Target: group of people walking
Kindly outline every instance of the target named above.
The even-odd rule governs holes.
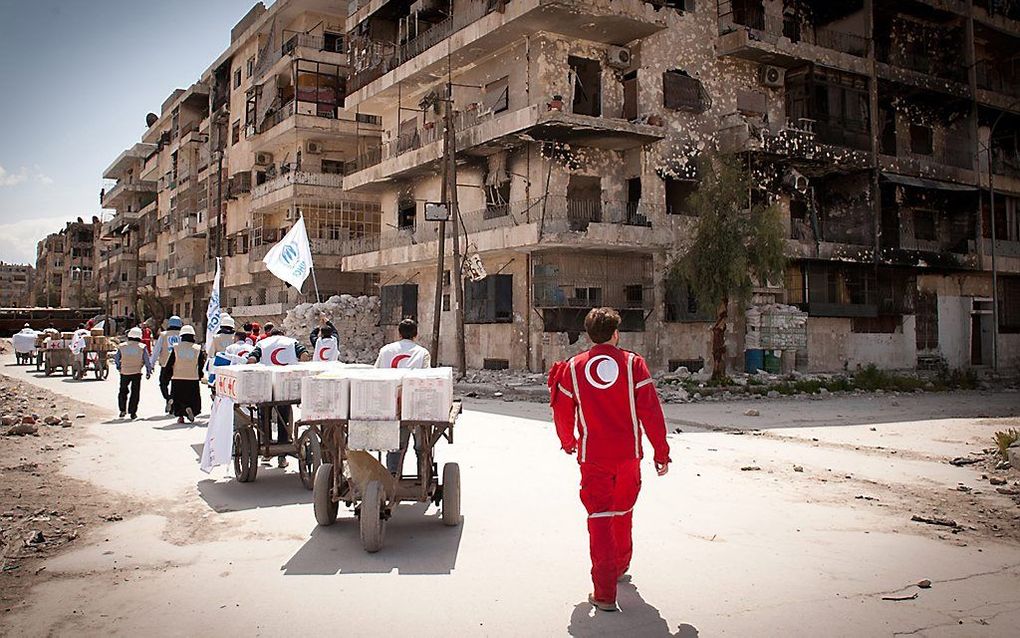
[[[648,366],[639,355],[619,348],[621,315],[611,308],[595,308],[587,315],[584,326],[593,347],[551,368],[548,378],[554,426],[563,452],[577,457],[580,471],[580,500],[587,511],[593,591],[589,596],[590,604],[601,611],[617,611],[617,584],[626,578],[633,553],[632,528],[633,512],[641,486],[642,430],[652,444],[655,469],[660,477],[668,472],[671,461],[663,412]],[[143,330],[134,327],[114,358],[121,375],[119,401],[121,416],[136,418],[141,376],[151,377],[156,362],[160,365],[159,382],[168,413],[193,422],[201,410],[200,384],[208,357],[223,353],[230,362],[270,365],[287,365],[310,360],[337,361],[339,350],[336,327],[323,316],[309,336],[312,351],[272,325],[245,324],[241,330],[230,316],[222,317],[220,330],[211,341],[209,354],[195,340],[195,330],[174,316],[157,339],[150,356],[143,343]],[[382,347],[375,365],[380,368],[431,368],[430,352],[416,343],[417,322],[407,318],[398,325],[400,340]],[[278,444],[289,442],[289,414],[277,407]],[[387,455],[387,470],[399,476],[399,452]],[[401,450],[409,443],[409,434],[402,431]],[[286,457],[280,457],[280,467],[286,467]]]

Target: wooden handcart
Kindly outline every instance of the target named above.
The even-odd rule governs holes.
[[[61,347],[59,348],[48,348],[44,350],[44,356],[43,371],[46,376],[51,376],[58,367],[65,377],[72,371],[72,353],[69,347]]]
[[[300,426],[294,419],[293,407],[299,405],[301,401],[273,401],[247,405],[234,405],[233,465],[236,480],[243,483],[256,481],[260,455],[268,458],[287,456],[297,458],[300,479],[307,490],[311,490],[316,470],[321,462],[321,451],[318,433],[310,428],[300,431]],[[272,423],[276,419],[277,407],[291,406],[290,415],[286,426],[292,442],[281,444],[272,443]]]
[[[455,423],[461,411],[461,404],[458,400],[452,407],[448,421],[401,421],[401,431],[414,434],[400,450],[398,467],[402,468],[411,439],[417,439],[418,461],[416,474],[392,476],[369,452],[348,449],[349,422],[345,420],[301,421],[315,432],[320,442],[321,462],[314,476],[313,503],[315,518],[319,525],[327,526],[336,523],[340,501],[353,508],[359,520],[361,538],[364,549],[372,554],[383,547],[386,523],[399,503],[432,503],[442,506],[442,522],[449,527],[461,524],[461,487],[459,466],[455,463],[444,464],[441,483],[434,457],[435,444],[444,439],[452,444]]]
[[[106,380],[109,375],[109,355],[114,351],[114,347],[105,342],[92,342],[78,355],[73,357],[72,363],[73,379],[82,380],[91,369],[97,380]]]

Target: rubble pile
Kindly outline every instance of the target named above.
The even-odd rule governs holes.
[[[319,318],[323,313],[335,326],[338,333],[340,360],[349,363],[374,363],[384,340],[384,334],[379,326],[381,305],[378,297],[370,296],[335,295],[320,303],[306,303],[298,305],[287,313],[283,326],[287,334],[304,342],[308,339],[311,331],[319,325]]]
[[[8,436],[17,436],[36,435],[42,426],[63,427],[72,427],[73,421],[70,412],[64,410],[55,398],[42,390],[20,385],[5,378],[0,383],[0,434]],[[76,418],[85,418],[83,414]]]

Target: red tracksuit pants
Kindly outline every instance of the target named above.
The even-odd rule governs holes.
[[[580,464],[581,474],[580,498],[588,513],[588,525],[590,540],[590,551],[595,599],[606,602],[616,601],[617,580],[630,565],[633,550],[632,535],[632,514],[641,486],[639,459],[614,463],[587,462]]]

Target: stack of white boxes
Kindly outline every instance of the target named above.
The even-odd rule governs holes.
[[[231,365],[216,368],[216,395],[231,399],[239,404],[246,405],[272,401],[273,395],[273,379],[271,370],[268,366],[250,365]]]
[[[346,371],[340,370],[333,372],[329,372],[314,376],[308,376],[302,379],[301,392],[301,420],[317,421],[322,420],[347,420],[349,415],[350,380]]]
[[[348,447],[352,449],[388,451],[399,449],[400,441],[400,398],[403,379],[408,371],[396,369],[376,369],[372,370],[361,370],[350,375],[350,418],[348,428]]]
[[[278,402],[291,401],[301,401],[302,383],[304,378],[320,374],[323,370],[308,363],[284,366],[275,366],[270,368],[272,372],[273,400]]]
[[[401,407],[401,418],[405,421],[431,421],[446,422],[449,418],[453,400],[453,371],[451,367],[409,371],[403,380]]]

